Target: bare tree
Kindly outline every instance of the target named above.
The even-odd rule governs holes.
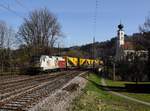
[[[57,20],[56,16],[49,11],[45,8],[44,9],[36,10],[35,10],[29,14],[30,15],[26,18],[24,18],[24,23],[20,26],[19,30],[19,34],[21,37],[23,41],[27,47],[34,48],[34,52],[36,50],[43,49],[45,46],[46,48],[48,47],[52,48],[53,47],[55,42],[61,34],[60,27],[60,25]]]
[[[4,45],[6,34],[6,32],[7,28],[5,22],[1,21],[0,22],[0,60],[1,68],[1,72],[3,72],[4,62],[3,58],[4,56]]]
[[[146,19],[143,25],[140,25],[139,28],[140,31],[142,36],[140,38],[138,42],[142,45],[145,46],[143,47],[149,50],[150,50],[150,14],[147,18],[146,16]]]
[[[11,49],[11,45],[13,45],[13,40],[14,42],[13,37],[14,33],[15,34],[11,27],[7,26],[5,22],[4,21],[0,21],[0,63],[1,69],[0,67],[1,74],[4,70],[5,67],[5,70],[7,66],[8,68],[8,64],[10,67],[11,62],[10,64],[10,60],[11,54],[10,55]]]
[[[142,38],[141,36],[140,42],[144,47],[145,48],[148,50],[148,58],[147,65],[146,66],[149,79],[150,81],[150,14],[146,19],[144,23],[144,24],[139,27],[140,32],[142,32]]]
[[[5,44],[4,43],[6,37],[7,31],[7,27],[5,23],[6,22],[0,21],[0,48],[3,49]]]
[[[142,32],[150,32],[150,16],[149,16],[147,17],[146,18],[146,19],[143,25],[139,26],[139,30]]]

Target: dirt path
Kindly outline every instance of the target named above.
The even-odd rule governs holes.
[[[112,91],[108,91],[108,92],[113,94],[117,96],[119,96],[126,99],[136,102],[149,106],[150,106],[150,103],[148,102],[142,101],[128,96],[121,94],[117,92]],[[101,82],[103,86],[107,86],[106,82],[105,81],[103,77],[101,80]]]

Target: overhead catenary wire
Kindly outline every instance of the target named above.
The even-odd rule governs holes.
[[[1,4],[0,3],[0,7],[7,10],[8,11],[14,14],[19,17],[24,19],[24,17],[20,15],[15,11],[10,8],[8,4],[8,6]]]
[[[95,0],[95,6],[93,20],[93,37],[96,37],[97,26],[97,22],[98,12],[99,1],[97,0]]]
[[[19,0],[15,0],[16,3],[21,7],[26,10],[29,8],[27,7]]]
[[[92,57],[95,58],[95,45],[94,47],[96,35],[97,25],[97,21],[98,11],[98,7],[99,3],[98,0],[95,0],[95,6],[93,18],[93,47],[92,48],[93,52]]]

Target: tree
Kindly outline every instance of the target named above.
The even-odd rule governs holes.
[[[150,14],[146,19],[143,25],[140,26],[139,29],[142,34],[141,44],[148,50],[148,61],[146,66],[147,70],[145,71],[147,71],[149,80],[150,80]]]
[[[7,36],[7,27],[5,22],[4,21],[0,21],[0,48],[3,49],[5,44],[5,40]]]
[[[141,43],[146,49],[150,49],[150,16],[148,16],[145,21],[144,24],[139,27],[140,32],[142,33]]]
[[[1,72],[3,72],[3,71],[4,62],[3,64],[4,60],[3,62],[4,53],[3,48],[4,50],[4,45],[6,33],[7,28],[5,23],[2,21],[0,21],[0,60],[1,68]]]
[[[140,26],[139,29],[141,32],[150,32],[150,16],[149,16],[147,17],[146,18],[146,19],[143,25]]]
[[[45,7],[44,9],[36,10],[30,13],[28,17],[24,18],[24,22],[20,27],[18,32],[21,38],[25,44],[29,49],[33,49],[34,53],[38,54],[43,52],[44,49],[47,49],[47,47],[52,48],[53,48],[54,44],[56,41],[61,35],[60,25],[57,20],[56,16],[47,9]]]
[[[3,69],[8,69],[8,67],[9,67],[11,63],[9,62],[11,62],[10,57],[11,59],[11,52],[10,54],[11,50],[10,51],[11,46],[15,43],[13,42],[14,40],[14,36],[15,34],[11,27],[7,26],[7,25],[4,21],[0,21],[0,63],[1,69],[0,67],[1,73],[5,70]]]

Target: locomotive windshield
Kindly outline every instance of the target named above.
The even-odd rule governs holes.
[[[40,61],[40,57],[42,56],[32,56],[30,62],[31,63],[39,63]]]

